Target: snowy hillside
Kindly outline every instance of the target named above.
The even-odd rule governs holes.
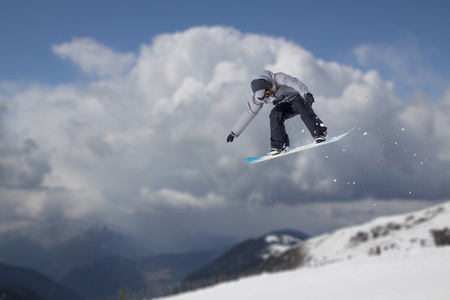
[[[256,299],[260,300],[285,299],[331,299],[335,300],[346,299],[403,299],[407,300],[422,299],[450,299],[450,246],[436,247],[433,231],[443,232],[448,242],[450,223],[450,202],[421,211],[397,216],[379,218],[362,225],[346,228],[307,240],[299,246],[294,246],[291,250],[304,256],[301,267],[291,271],[259,275],[225,283],[209,288],[167,298],[171,300],[233,299],[238,300]]]
[[[383,255],[393,252],[407,252],[415,249],[431,247],[435,247],[435,243],[431,230],[437,230],[450,229],[450,202],[449,202],[416,212],[402,215],[378,218],[372,221],[362,225],[341,229],[329,234],[322,235],[311,239],[307,241],[303,244],[303,252],[307,253],[306,262],[307,266],[313,266],[320,265],[374,255]]]
[[[356,259],[348,262],[329,265],[319,268],[301,268],[294,271],[251,277],[218,285],[213,287],[163,299],[168,300],[248,300],[252,299],[265,300],[272,300],[276,299],[285,300],[325,300],[329,299],[336,300],[385,300],[389,299],[402,300],[421,300],[425,299],[442,300],[448,300],[450,293],[450,247],[415,250],[401,255],[394,255]]]

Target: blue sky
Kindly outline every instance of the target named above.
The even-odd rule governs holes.
[[[443,93],[443,84],[448,86],[450,42],[447,37],[450,26],[447,13],[450,7],[447,1],[248,1],[192,1],[40,1],[36,2],[20,1],[0,1],[0,35],[2,42],[0,46],[0,80],[43,81],[51,84],[80,79],[74,68],[69,68],[51,52],[51,45],[68,41],[74,37],[90,37],[119,51],[136,51],[142,43],[147,43],[159,34],[181,31],[194,26],[213,25],[231,26],[245,33],[255,33],[283,38],[296,42],[319,58],[329,61],[335,61],[363,68],[378,68],[386,79],[398,80],[397,87],[406,95],[406,90],[415,88],[410,84],[404,83],[400,75],[377,59],[362,66],[356,61],[353,54],[354,49],[362,45],[378,47],[380,55],[389,48],[404,56],[405,64],[419,64],[408,71],[410,76],[420,77],[420,72],[430,72],[433,80],[440,83],[425,82],[421,88],[437,97]]]
[[[105,222],[150,240],[157,251],[189,250],[213,246],[218,237],[239,239],[285,228],[300,229],[312,235],[369,220],[377,216],[420,209],[450,199],[450,90],[448,1],[82,1],[0,1],[0,232],[19,230],[25,232],[56,226],[76,231],[98,222]],[[265,68],[298,76],[313,92],[316,100],[314,108],[333,136],[357,127],[337,144],[255,166],[246,165],[242,158],[267,153],[270,108],[264,108],[234,143],[226,144],[226,138],[250,96],[249,82]],[[307,143],[311,138],[300,121],[288,121],[291,145]]]

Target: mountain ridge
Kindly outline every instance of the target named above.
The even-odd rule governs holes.
[[[284,249],[276,255],[269,255],[266,259],[257,261],[253,260],[253,264],[249,263],[238,272],[233,273],[228,270],[233,264],[232,259],[239,260],[239,254],[232,258],[229,252],[225,253],[226,257],[223,270],[218,266],[217,261],[210,263],[214,266],[205,267],[206,270],[200,270],[186,277],[185,281],[217,277],[230,279],[267,272],[275,272],[295,269],[302,267],[314,267],[362,257],[378,255],[398,251],[408,252],[414,249],[450,245],[450,201],[414,212],[396,215],[379,217],[359,225],[344,227],[328,233],[306,239],[294,245],[285,245]],[[230,250],[238,252],[246,244],[241,244]],[[270,237],[270,233],[262,237],[265,238]],[[253,242],[248,240],[244,243]]]
[[[378,217],[370,221],[358,225],[341,228],[332,232],[313,237],[296,246],[292,247],[281,255],[273,258],[257,269],[258,273],[290,270],[303,267],[319,267],[325,265],[373,256],[388,255],[412,251],[418,249],[432,248],[450,245],[450,201],[434,206],[413,212],[398,215]]]
[[[238,244],[231,248],[221,256],[203,268],[187,276],[183,281],[184,283],[200,281],[206,281],[217,278],[233,278],[252,273],[254,269],[265,261],[273,257],[279,256],[293,246],[310,237],[303,232],[292,230],[277,230],[266,234],[257,238],[250,238]]]
[[[28,294],[27,290],[38,295],[44,299],[51,300],[58,300],[62,299],[67,300],[81,300],[83,299],[68,288],[46,276],[39,273],[33,270],[25,268],[12,266],[6,264],[0,263],[0,284],[8,293],[19,292],[25,292]]]

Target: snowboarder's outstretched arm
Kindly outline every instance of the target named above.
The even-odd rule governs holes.
[[[234,126],[231,132],[228,136],[227,138],[227,142],[231,142],[235,139],[234,138],[239,136],[258,113],[261,109],[263,105],[263,102],[259,101],[253,96],[252,99],[247,102],[247,107],[238,120]]]

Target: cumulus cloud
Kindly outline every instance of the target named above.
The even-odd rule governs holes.
[[[14,188],[27,190],[31,190],[39,188],[43,181],[46,174],[50,173],[51,168],[46,159],[46,155],[40,151],[40,147],[33,139],[26,137],[21,137],[15,136],[13,128],[8,119],[9,111],[9,107],[6,100],[0,96],[0,188]]]
[[[386,45],[382,44],[367,44],[358,46],[353,50],[353,54],[359,64],[366,69],[375,69],[382,73],[384,77],[396,82],[397,88],[397,92],[401,92],[405,96],[409,96],[412,91],[423,91],[431,96],[436,97],[441,95],[445,92],[446,80],[433,70],[428,53],[430,50],[421,46],[417,39],[413,36],[409,35],[400,39],[394,44],[390,44]]]
[[[216,27],[197,27],[181,32],[157,36],[150,44],[144,44],[134,53],[120,53],[90,38],[76,39],[52,48],[56,54],[71,61],[88,75],[98,76],[85,85],[73,84],[29,87],[2,98],[1,122],[0,176],[7,179],[0,186],[2,207],[8,207],[9,216],[20,216],[33,223],[56,215],[76,221],[90,216],[96,219],[126,218],[133,219],[145,212],[156,218],[163,212],[168,216],[158,224],[177,231],[173,223],[180,222],[183,212],[193,228],[213,228],[214,220],[195,217],[200,214],[223,215],[222,226],[227,218],[247,224],[245,212],[275,204],[284,207],[300,207],[312,203],[351,203],[363,199],[391,200],[444,199],[449,195],[449,94],[440,101],[433,101],[422,95],[415,101],[404,102],[394,93],[394,83],[382,79],[376,71],[362,71],[337,63],[320,60],[299,45],[282,39],[252,34],[244,34],[232,28]],[[271,107],[265,107],[241,136],[229,145],[225,139],[251,95],[249,82],[265,68],[288,73],[299,78],[310,87],[316,97],[315,110],[329,128],[329,135],[336,135],[355,127],[350,135],[338,143],[263,164],[251,166],[244,163],[242,158],[267,153],[269,145],[269,130],[268,117]],[[312,141],[298,117],[285,122],[293,145]],[[17,203],[12,200],[18,193],[33,188]],[[6,146],[12,139],[16,146]]]
[[[114,51],[100,44],[93,39],[89,38],[75,38],[70,42],[64,43],[60,45],[53,45],[53,52],[63,58],[67,58],[74,63],[80,66],[83,72],[90,75],[94,75],[102,77],[113,77],[121,75],[125,71],[133,64],[135,58],[132,53],[123,54],[114,52]]]

